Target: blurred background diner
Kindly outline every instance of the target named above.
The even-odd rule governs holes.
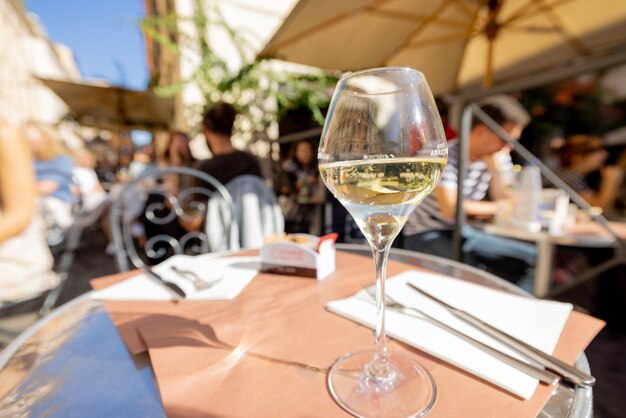
[[[290,233],[311,233],[315,235],[320,235],[322,228],[322,217],[324,205],[326,201],[325,187],[321,181],[317,164],[316,151],[312,142],[305,140],[293,143],[286,160],[281,165],[277,180],[277,186],[286,223],[285,230]]]
[[[53,258],[49,248],[41,212],[37,210],[37,205],[40,200],[43,193],[38,196],[39,180],[36,179],[34,164],[23,131],[0,120],[0,265],[0,308],[10,302],[35,296],[52,288],[58,283],[59,279],[52,270]]]
[[[512,172],[512,165],[507,144],[487,126],[476,118],[472,125],[469,138],[469,165],[463,189],[463,210],[470,217],[493,218],[499,208],[497,201],[512,197],[510,179]],[[453,232],[457,202],[458,168],[458,141],[451,141],[448,147],[448,163],[438,186],[411,215],[403,231],[404,237],[404,248],[449,258],[453,258]],[[532,245],[515,240],[486,233],[466,224],[463,228],[463,247],[464,261],[485,267],[489,265],[491,270],[531,291],[536,257],[536,248]],[[518,138],[524,127],[528,124],[529,116],[519,103],[511,97],[498,97],[482,105],[481,109],[508,132],[513,138]]]
[[[30,123],[25,126],[25,136],[34,158],[34,165],[37,182],[37,192],[41,196],[40,205],[40,210],[49,230],[54,231],[60,234],[69,227],[73,221],[72,204],[74,199],[72,191],[72,179],[74,167],[74,163],[68,152],[60,141],[54,137],[54,131],[41,125]]]

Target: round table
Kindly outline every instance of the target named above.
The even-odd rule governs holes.
[[[101,303],[83,295],[57,309],[30,327],[0,353],[0,409],[4,416],[89,417],[165,417],[154,381],[154,377],[147,354],[130,356]],[[390,257],[399,261],[465,280],[532,297],[517,287],[486,272],[449,260],[405,250],[392,249]],[[543,418],[566,417],[592,417],[592,389],[560,385],[539,416]],[[359,245],[337,245],[338,250],[371,256],[370,248]],[[583,353],[575,365],[580,369],[589,373],[589,363]]]
[[[614,237],[585,234],[572,234],[552,235],[546,231],[532,232],[514,229],[492,224],[488,224],[472,223],[471,225],[485,233],[507,238],[525,241],[535,244],[537,249],[537,259],[535,267],[535,274],[533,286],[533,293],[539,297],[548,297],[550,294],[552,263],[556,246],[562,246],[578,248],[614,248],[618,245],[618,241]]]

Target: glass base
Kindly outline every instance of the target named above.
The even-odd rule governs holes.
[[[377,353],[373,348],[346,355],[336,360],[329,371],[327,381],[330,392],[338,404],[347,411],[357,417],[368,418],[375,417],[396,418],[421,417],[427,414],[434,404],[436,397],[436,386],[430,374],[415,361],[405,356],[392,352],[388,353],[390,372],[387,377],[375,377],[375,371],[374,360]]]

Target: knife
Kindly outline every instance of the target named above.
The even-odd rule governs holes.
[[[479,329],[488,335],[511,348],[530,359],[535,361],[554,373],[556,373],[564,379],[578,386],[594,386],[596,378],[575,368],[550,355],[545,353],[514,337],[499,330],[468,313],[452,306],[410,283],[407,283],[409,287],[420,294],[441,305],[457,317]]]
[[[517,369],[542,382],[552,386],[558,385],[560,377],[556,374],[542,368],[537,367],[495,349],[451,327],[420,310],[407,306],[396,306],[396,304],[390,305],[386,303],[387,307],[398,311],[407,315],[414,316],[427,321],[437,326],[450,333],[512,367]]]
[[[165,286],[177,294],[181,298],[186,298],[186,292],[176,284],[165,279],[160,275],[155,272],[150,268],[146,266],[141,267],[145,273],[152,278],[158,281]]]

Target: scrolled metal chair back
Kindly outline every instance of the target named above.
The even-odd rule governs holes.
[[[230,232],[233,227],[233,202],[229,193],[223,185],[213,177],[196,169],[184,167],[171,167],[149,170],[132,179],[122,190],[113,203],[110,214],[112,235],[115,246],[117,267],[121,271],[127,271],[130,266],[137,268],[157,263],[175,254],[200,254],[230,248]],[[200,219],[203,226],[206,221],[208,203],[219,201],[220,212],[218,221],[224,234],[220,233],[218,237],[209,237],[204,226],[198,231],[183,229],[182,224],[189,224]],[[176,194],[166,189],[167,182],[177,178],[177,183],[180,187]],[[184,187],[184,180],[191,180],[192,186]],[[143,235],[149,229],[155,233]],[[172,229],[177,230],[177,234],[172,234]]]

